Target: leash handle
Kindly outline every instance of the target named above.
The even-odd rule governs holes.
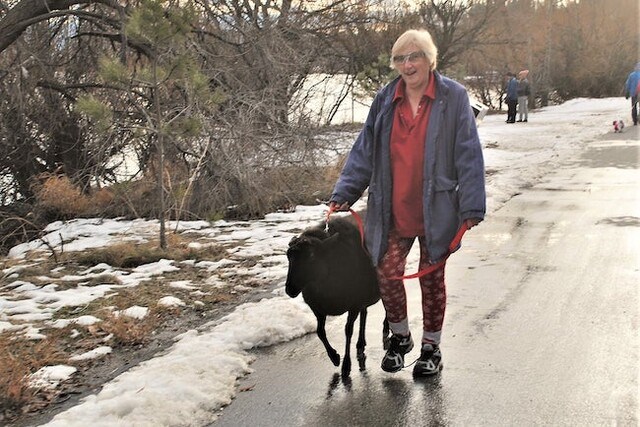
[[[363,221],[361,217],[357,212],[350,208],[349,208],[348,212],[352,215],[357,224],[359,231],[361,239],[361,243],[362,247],[367,254],[368,252],[365,244],[364,237],[364,225]],[[329,232],[329,218],[332,213],[338,211],[336,208],[330,207],[326,214],[325,227],[325,232]]]
[[[324,229],[325,233],[328,233],[329,229],[329,219],[331,214],[336,211],[335,206],[329,206],[329,208],[326,213],[325,220],[325,227]]]

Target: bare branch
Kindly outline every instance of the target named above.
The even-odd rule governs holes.
[[[30,26],[36,23],[44,21],[66,14],[78,14],[82,12],[67,9],[71,6],[96,3],[103,4],[116,10],[120,10],[123,8],[114,0],[95,0],[91,1],[83,0],[22,0],[17,4],[8,10],[6,14],[0,21],[0,52],[2,52],[20,37],[21,34]]]

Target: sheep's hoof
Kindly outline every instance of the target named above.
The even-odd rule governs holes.
[[[364,351],[358,350],[357,354],[357,358],[359,366],[360,371],[364,371],[366,368],[366,353],[365,355]]]
[[[383,348],[384,350],[388,350],[390,346],[390,335],[388,336],[383,336],[382,343],[383,341]]]
[[[329,354],[329,356],[332,362],[336,367],[340,365],[340,356],[337,352],[333,351],[335,352]]]
[[[345,359],[343,362],[341,371],[343,379],[344,378],[349,377],[351,369],[351,363],[350,359]]]

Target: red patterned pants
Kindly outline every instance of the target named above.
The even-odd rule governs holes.
[[[403,280],[391,280],[386,277],[393,277],[404,276],[406,260],[415,239],[401,237],[392,229],[389,235],[387,251],[378,265],[378,273],[380,285],[381,296],[388,320],[392,323],[398,323],[407,320],[407,306],[405,286]],[[438,342],[444,319],[446,304],[446,290],[444,276],[445,267],[444,263],[441,267],[419,279],[422,296],[423,326],[424,333],[422,342],[429,341]],[[420,249],[420,255],[419,270],[428,267],[428,254],[424,237],[419,237]]]

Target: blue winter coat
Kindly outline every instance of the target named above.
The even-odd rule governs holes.
[[[436,262],[445,256],[450,244],[463,221],[470,218],[484,218],[486,208],[485,197],[484,164],[474,116],[465,88],[455,81],[434,73],[436,80],[436,97],[431,110],[425,144],[425,156],[423,176],[423,201],[425,236],[431,263]],[[386,251],[391,219],[392,182],[390,160],[390,139],[395,107],[393,100],[399,77],[381,89],[373,100],[366,122],[352,148],[330,199],[341,204],[345,202],[356,203],[368,186],[367,217],[365,227],[365,241],[373,262],[377,264]]]
[[[516,78],[512,77],[509,81],[507,85],[506,92],[506,100],[517,100],[518,96],[518,82]]]
[[[640,63],[638,63],[635,68],[633,72],[630,73],[625,83],[625,95],[628,99],[628,97],[633,97],[638,95],[637,90],[638,84],[640,80]]]

